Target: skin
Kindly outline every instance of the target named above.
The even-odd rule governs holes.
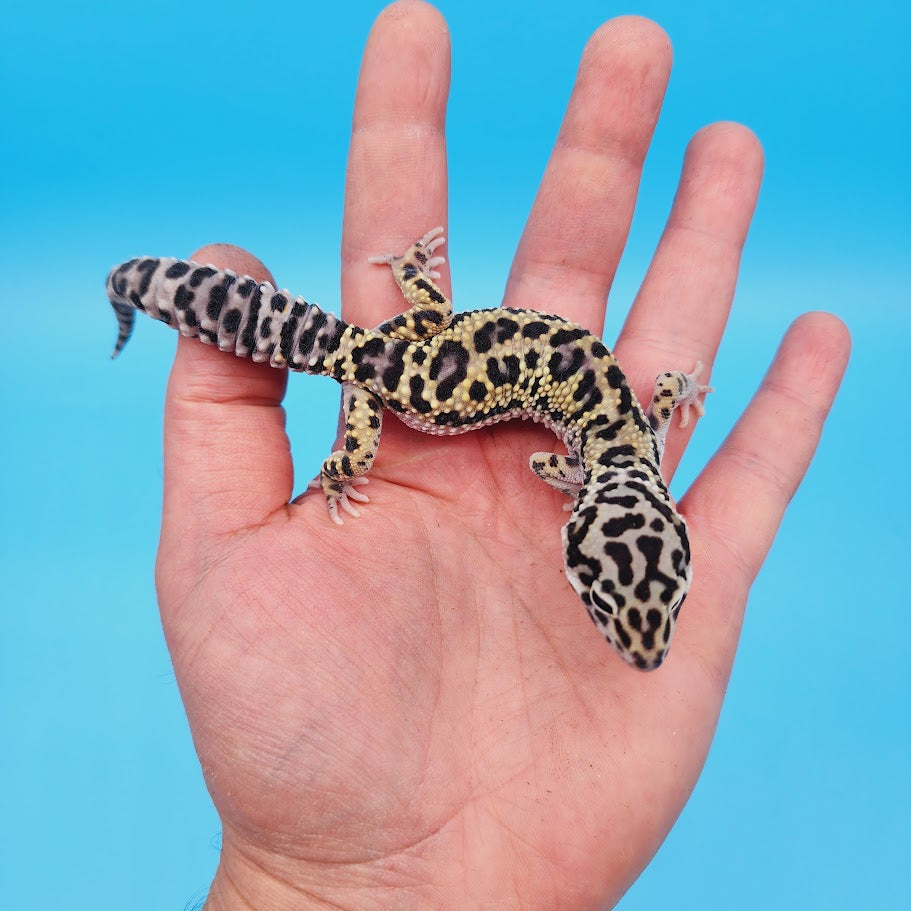
[[[362,516],[335,529],[318,493],[296,502],[282,401],[287,375],[181,338],[167,393],[164,516],[157,572],[164,627],[205,778],[223,824],[223,852],[206,909],[449,908],[596,909],[616,902],[653,856],[686,802],[706,758],[728,680],[749,589],[815,448],[848,356],[849,336],[835,317],[813,312],[791,325],[753,401],[678,506],[690,525],[695,579],[664,667],[649,675],[632,670],[602,641],[564,576],[560,548],[563,498],[529,474],[528,454],[555,446],[547,430],[518,422],[449,439],[423,436],[388,418]],[[629,228],[642,165],[672,64],[668,37],[648,20],[623,17],[601,27],[587,45],[567,114],[515,258],[504,304],[552,310],[599,332],[606,298]],[[387,272],[366,262],[371,254],[404,250],[427,227],[447,223],[444,115],[449,76],[449,39],[441,15],[424,3],[403,1],[380,14],[366,47],[354,118],[342,249],[344,318],[369,327],[402,310],[402,301]],[[707,378],[728,316],[741,252],[761,178],[762,150],[747,128],[725,122],[700,130],[687,149],[678,192],[657,252],[614,350],[643,401],[657,373],[705,361]],[[237,247],[213,246],[195,252],[196,259],[271,279],[264,265]],[[669,478],[691,434],[674,423],[664,472]]]

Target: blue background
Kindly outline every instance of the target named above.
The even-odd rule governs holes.
[[[175,337],[147,321],[117,365],[108,360],[116,329],[102,289],[108,267],[137,253],[186,254],[204,242],[229,239],[265,259],[282,284],[335,308],[345,155],[360,52],[379,3],[350,0],[333,13],[328,3],[48,3],[6,7],[0,71],[0,291],[6,347],[2,359],[2,611],[0,615],[0,907],[180,909],[202,899],[218,859],[219,824],[203,786],[158,621],[151,577],[160,511],[162,398]],[[450,247],[457,303],[494,306],[485,290],[502,282],[556,132],[585,40],[602,20],[627,11],[651,16],[667,29],[675,46],[676,68],[645,173],[637,216],[612,296],[607,338],[612,339],[647,265],[667,212],[687,138],[706,121],[735,118],[755,128],[767,151],[767,172],[728,334],[712,376],[717,390],[674,487],[679,494],[745,406],[789,320],[806,309],[829,308],[847,321],[855,336],[854,358],[813,466],[753,593],[724,712],[703,777],[660,854],[620,904],[622,911],[662,907],[764,909],[896,907],[905,900],[911,836],[911,600],[908,583],[907,482],[911,193],[909,189],[909,16],[907,3],[749,2],[552,3],[445,0],[455,55],[449,126],[451,180]],[[289,391],[289,426],[301,479],[313,475],[334,434],[337,394],[331,384],[298,379]]]

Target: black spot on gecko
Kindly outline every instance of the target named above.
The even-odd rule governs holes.
[[[664,544],[661,538],[643,535],[636,539],[636,546],[646,559],[645,575],[635,587],[636,597],[643,601],[648,601],[651,596],[651,583],[655,582],[663,587],[659,595],[662,602],[666,604],[672,599],[676,585],[676,579],[670,577],[660,571],[658,565]],[[661,622],[659,613],[657,621]],[[657,622],[652,626],[657,627]]]
[[[142,276],[138,289],[140,295],[143,296],[148,292],[152,277],[160,264],[160,259],[144,259],[136,265],[136,269]]]
[[[195,298],[195,294],[186,287],[186,285],[181,284],[176,290],[173,298],[175,310],[187,310]]]
[[[213,277],[217,274],[217,270],[209,266],[202,266],[195,269],[189,277],[189,283],[191,287],[195,288],[199,286],[205,279]]]
[[[589,609],[592,616],[599,624],[606,625],[609,621],[609,615],[604,610],[597,606],[591,605]],[[591,592],[592,598],[594,598],[596,592]]]
[[[258,286],[251,296],[246,321],[241,331],[240,339],[241,351],[245,353],[251,352],[255,345],[255,332],[259,319],[259,313],[262,303],[262,286]]]
[[[236,293],[242,299],[246,300],[250,295],[255,287],[257,287],[257,283],[252,278],[247,278],[237,286]]]
[[[390,393],[397,389],[403,375],[405,367],[404,361],[400,358],[395,358],[384,370],[382,376],[382,381],[384,386]]]
[[[488,376],[492,383],[497,387],[509,384],[514,385],[518,383],[520,372],[519,358],[514,355],[509,355],[502,359],[502,370],[500,363],[494,358],[487,359],[487,370]]]
[[[620,419],[597,431],[594,436],[597,439],[608,441],[615,439],[619,431],[625,428],[627,421]]]
[[[293,346],[299,323],[299,318],[290,315],[287,320],[281,324],[279,344],[279,350],[283,359],[286,363],[291,360]],[[270,318],[267,316],[263,322],[268,322]]]
[[[272,297],[270,303],[270,309],[274,312],[279,312],[283,311],[288,301],[286,297],[280,293],[276,292]]]
[[[626,445],[616,446],[610,448],[600,455],[598,459],[598,463],[606,467],[610,467],[620,458],[624,456],[631,456],[635,454],[634,446],[627,444]]]
[[[603,535],[608,538],[619,538],[627,532],[631,530],[638,530],[644,526],[644,517],[638,513],[633,513],[620,516],[616,516],[609,519],[601,525],[601,530]]]
[[[191,267],[186,261],[178,261],[173,264],[166,270],[165,275],[166,278],[171,279],[181,278],[187,274],[190,271]]]
[[[230,308],[225,314],[220,327],[227,333],[232,335],[237,332],[242,316],[242,310],[235,308]]]
[[[316,310],[311,321],[309,326],[300,334],[298,341],[298,353],[301,359],[305,361],[309,359],[315,345],[318,333],[325,325],[328,319],[326,314],[319,310]]]
[[[524,338],[535,339],[546,333],[548,331],[548,327],[546,323],[539,321],[532,321],[525,325],[522,330],[522,335]]]
[[[409,401],[412,408],[417,412],[422,414],[426,414],[430,412],[432,408],[429,402],[423,399],[422,394],[424,387],[424,381],[420,376],[416,375],[410,378],[409,385],[411,393]]]
[[[596,387],[591,389],[586,400],[580,404],[574,415],[578,415],[597,407],[603,400],[603,393]]]
[[[209,319],[217,322],[227,298],[228,289],[234,281],[228,277],[226,283],[215,285],[211,288],[209,294],[209,298],[206,309],[206,313]]]
[[[441,294],[430,284],[422,279],[414,282],[414,287],[418,288],[426,292],[428,296],[434,303],[446,303],[446,298]]]
[[[422,310],[413,314],[413,318],[416,323],[430,323],[434,325],[440,325],[443,321],[444,318],[442,314],[432,310]]]
[[[581,401],[594,387],[596,378],[594,371],[589,369],[585,371],[573,396],[576,401]]]
[[[519,324],[511,318],[502,317],[497,320],[496,342],[502,343],[511,338],[515,337],[519,330]]]
[[[614,629],[624,648],[628,650],[632,642],[632,640],[619,618],[615,617],[614,620]]]
[[[606,541],[603,548],[605,556],[613,560],[617,569],[617,578],[620,584],[626,586],[630,585],[633,581],[632,562],[632,556],[628,547],[625,543],[618,541]]]
[[[489,321],[475,331],[473,338],[475,350],[479,353],[485,353],[492,348],[494,335],[496,330],[495,322]]]
[[[359,364],[365,356],[370,357],[377,357],[385,351],[385,343],[383,339],[378,337],[374,337],[367,340],[353,350],[351,354],[352,361]]]
[[[585,360],[586,356],[583,350],[579,348],[575,348],[572,352],[571,358],[567,362],[561,352],[555,351],[551,356],[548,363],[548,368],[552,376],[556,382],[563,382],[578,372]]]
[[[552,347],[558,348],[576,341],[588,335],[587,331],[580,328],[574,328],[572,329],[558,329],[549,340]]]
[[[336,351],[347,328],[347,324],[341,320],[336,320],[333,331],[326,344],[326,353],[330,354]],[[294,315],[294,309],[291,314]]]
[[[375,366],[371,363],[361,363],[356,368],[354,372],[354,377],[357,382],[364,383],[375,377]]]
[[[487,389],[485,385],[478,381],[474,381],[470,386],[468,392],[471,399],[477,402],[483,402],[487,394]]]
[[[454,374],[449,377],[439,382],[436,391],[436,397],[439,402],[448,402],[451,398],[457,385],[464,379],[464,376],[460,377]]]
[[[632,394],[628,385],[624,384],[620,389],[620,399],[618,403],[618,411],[622,414],[628,413],[632,408]]]
[[[600,490],[595,493],[595,503],[617,506],[625,510],[631,510],[637,507],[639,500],[634,496],[623,496],[617,495],[605,490]]]

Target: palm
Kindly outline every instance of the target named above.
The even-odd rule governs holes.
[[[166,501],[158,577],[164,622],[200,758],[225,827],[224,854],[212,907],[239,897],[262,906],[288,890],[304,908],[308,894],[356,907],[429,907],[442,894],[458,907],[494,900],[498,907],[595,908],[622,893],[660,843],[694,784],[714,729],[749,587],[790,493],[803,473],[845,359],[846,341],[835,321],[818,315],[794,326],[773,367],[770,380],[681,506],[691,526],[695,580],[669,660],[657,674],[637,674],[609,651],[563,576],[558,527],[565,521],[560,497],[529,473],[527,455],[555,444],[541,427],[511,424],[452,439],[422,437],[387,417],[364,513],[336,530],[317,494],[291,506],[292,472],[280,406],[284,376],[182,341],[169,392],[166,444]],[[585,155],[555,153],[511,275],[506,303],[558,311],[597,330],[631,211],[638,169],[608,153],[647,145],[668,69],[663,36],[646,22],[622,19],[601,32],[588,48],[562,136],[562,147]],[[668,231],[616,350],[642,398],[655,372],[711,360],[723,327],[759,176],[759,155],[747,131],[728,126],[704,132],[691,148]],[[356,116],[362,125],[383,110],[383,143],[360,128],[352,145],[343,283],[347,319],[371,326],[400,308],[390,281],[365,261],[390,241],[377,236],[373,209],[397,189],[405,227],[390,229],[400,244],[443,219],[444,189],[410,188],[403,176],[419,166],[430,175],[444,171],[441,134],[415,149],[410,124],[416,113],[432,124],[441,120],[446,80],[446,55],[422,50],[446,40],[431,8],[405,3],[382,15],[368,45]],[[409,79],[416,65],[428,83],[421,111],[389,112],[390,81]],[[583,166],[603,176],[580,213],[563,205]],[[644,88],[622,126],[608,112],[632,77]],[[206,258],[253,274],[261,266],[239,250],[208,248]],[[678,460],[686,435],[673,429],[667,468]],[[629,186],[617,199],[616,177],[626,169]],[[370,898],[381,883],[386,899]]]

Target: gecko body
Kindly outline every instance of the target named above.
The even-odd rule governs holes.
[[[323,462],[319,480],[332,520],[341,525],[339,510],[357,516],[356,503],[368,501],[360,488],[377,452],[384,408],[419,431],[440,435],[460,434],[507,419],[526,418],[544,423],[563,440],[568,453],[538,452],[530,456],[530,467],[539,478],[573,499],[570,518],[562,532],[566,574],[600,631],[626,661],[645,670],[659,666],[667,653],[677,615],[692,578],[686,525],[674,507],[659,470],[666,433],[675,409],[681,407],[685,425],[689,407],[702,411],[699,395],[711,390],[696,381],[700,365],[690,374],[676,372],[659,375],[649,412],[643,411],[617,362],[602,341],[572,322],[530,310],[500,308],[453,314],[451,304],[435,282],[443,257],[434,255],[443,240],[441,227],[420,238],[405,254],[376,257],[370,261],[388,264],[410,308],[372,330],[352,325],[297,296],[230,271],[187,261],[163,258],[136,258],[112,270],[106,288],[121,327],[114,355],[127,343],[136,309],[233,354],[294,371],[331,376],[343,386],[344,444]]]

